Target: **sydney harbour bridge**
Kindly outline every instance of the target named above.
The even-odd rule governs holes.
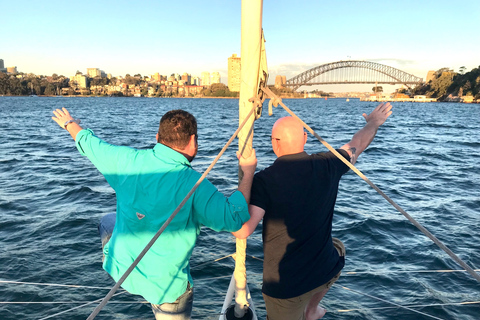
[[[303,86],[334,84],[389,84],[394,85],[401,84],[411,88],[423,83],[423,79],[395,68],[374,62],[349,60],[333,62],[321,65],[308,70],[286,81],[281,85],[292,88],[294,91]]]

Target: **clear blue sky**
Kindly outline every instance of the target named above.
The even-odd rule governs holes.
[[[170,1],[120,1],[18,1],[0,0],[1,17],[0,22],[0,59],[4,60],[6,66],[17,66],[19,71],[47,75],[55,73],[70,76],[79,70],[85,73],[88,67],[97,67],[114,76],[133,74],[149,75],[158,72],[165,75],[173,73],[199,75],[203,71],[219,71],[226,84],[227,58],[234,53],[240,54],[240,0]],[[264,0],[263,23],[266,40],[266,49],[271,82],[277,74],[287,75],[287,79],[318,65],[346,59],[376,61],[425,78],[428,71],[448,67],[457,71],[463,65],[469,70],[480,65],[480,0],[455,1],[435,0],[378,1]]]

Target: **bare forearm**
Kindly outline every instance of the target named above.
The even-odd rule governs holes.
[[[369,116],[365,112],[363,116],[367,122],[365,126],[356,133],[352,138],[350,142],[340,148],[347,151],[351,158],[351,163],[354,164],[359,155],[368,147],[373,140],[376,134],[378,129],[386,120],[392,113],[392,106],[388,103],[382,103],[375,108]]]
[[[238,189],[243,195],[248,205],[250,201],[250,199],[251,189],[253,180],[254,172],[250,172],[252,173],[244,173],[244,175],[242,179],[239,184]]]
[[[68,125],[67,125],[66,129],[70,134],[72,136],[73,140],[76,140],[77,133],[84,129],[78,124],[73,122]]]
[[[376,125],[371,123],[367,123],[364,127],[357,132],[352,138],[350,144],[354,147],[356,148],[357,156],[365,150],[370,144],[373,140],[378,130],[379,126]]]

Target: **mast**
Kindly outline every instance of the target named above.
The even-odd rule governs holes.
[[[253,109],[254,103],[250,99],[257,96],[258,92],[259,78],[263,39],[262,38],[262,22],[263,0],[242,0],[241,11],[241,77],[239,107],[239,124],[242,123],[248,114]],[[234,276],[235,280],[235,307],[234,312],[236,318],[242,318],[248,309],[246,273],[245,263],[246,249],[246,239],[237,239],[236,247],[237,247]],[[255,118],[253,113],[247,123],[238,135],[238,144],[240,153],[247,157],[252,153],[253,126]],[[243,173],[239,167],[239,182],[243,177]]]

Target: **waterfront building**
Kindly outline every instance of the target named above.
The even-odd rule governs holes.
[[[211,79],[211,84],[220,83],[221,79],[220,73],[218,72],[212,72]]]
[[[101,77],[102,75],[101,70],[97,68],[87,68],[87,76],[90,78]]]
[[[187,73],[184,73],[181,78],[182,81],[184,81],[184,83],[189,84],[191,84],[191,75]]]
[[[152,79],[158,82],[161,81],[161,76],[158,72],[156,73],[153,75],[152,74]]]
[[[195,86],[200,86],[201,82],[200,83],[200,78],[198,77],[192,77],[191,79],[192,83],[191,84]]]
[[[202,72],[201,77],[201,85],[204,86],[209,86],[211,84],[210,79],[210,73],[208,72]]]
[[[4,60],[2,59],[0,59],[0,72],[6,73],[7,71],[7,70],[4,66]]]
[[[87,77],[80,73],[76,75],[71,77],[70,78],[70,86],[80,88],[86,88],[87,86]]]
[[[241,58],[236,55],[237,54],[232,54],[232,56],[228,58],[228,86],[230,91],[233,92],[239,92],[240,90],[241,76]]]

